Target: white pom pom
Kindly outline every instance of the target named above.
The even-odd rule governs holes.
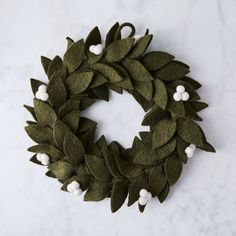
[[[39,91],[38,90],[35,94],[35,97],[38,99],[40,99],[41,92]]]
[[[41,154],[41,158],[40,156],[41,160],[41,163],[46,166],[49,165],[50,161],[50,157],[46,154]]]
[[[174,100],[177,101],[181,101],[182,96],[181,93],[175,92],[173,96]]]
[[[74,191],[80,188],[80,184],[76,181],[72,181],[71,183],[67,185],[67,190],[72,193]]]
[[[38,91],[41,92],[46,92],[47,88],[47,86],[45,85],[41,85],[38,87]]]
[[[95,54],[96,55],[100,55],[103,51],[104,48],[102,44],[98,44],[96,45],[92,45],[89,47],[89,51]]]
[[[185,150],[185,152],[188,158],[189,158],[193,157],[194,151],[191,147],[188,146]]]
[[[188,146],[193,149],[194,152],[196,148],[196,145],[195,144],[191,144]]]
[[[183,92],[182,95],[182,99],[183,101],[187,101],[189,98],[190,97],[188,92]]]
[[[141,189],[139,193],[139,196],[143,198],[148,197],[148,191],[145,189]]]
[[[176,91],[179,93],[181,93],[185,92],[185,87],[183,85],[179,85],[176,87]]]
[[[36,156],[36,159],[41,162],[41,157],[42,153],[38,153]]]
[[[81,195],[82,191],[82,189],[80,187],[79,189],[75,189],[72,193],[74,194],[72,195],[77,195],[77,196]]]
[[[141,205],[146,205],[148,201],[148,198],[146,197],[141,197],[138,199],[138,203]]]
[[[148,200],[150,200],[152,197],[152,195],[149,191],[147,195]]]
[[[49,97],[48,93],[44,92],[43,91],[40,95],[40,100],[45,101],[47,101]]]

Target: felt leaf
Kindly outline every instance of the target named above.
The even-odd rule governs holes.
[[[48,171],[45,173],[46,176],[52,178],[56,178],[56,176],[52,173],[54,172]]]
[[[110,89],[116,92],[116,93],[123,94],[123,88],[115,85],[115,83],[111,83],[107,85]],[[121,80],[120,82],[122,82]]]
[[[153,37],[153,35],[146,35],[142,37],[141,37],[135,45],[131,52],[128,56],[128,57],[133,58],[137,58],[139,57],[145,52],[149,45]]]
[[[48,69],[47,74],[49,79],[51,79],[52,75],[57,71],[60,70],[63,65],[63,63],[62,59],[58,56],[54,57],[53,59],[48,66]]]
[[[214,152],[216,152],[214,148],[210,143],[206,142],[205,141],[202,147],[200,147],[200,148],[205,151],[210,152],[216,153]]]
[[[35,110],[34,107],[28,106],[29,105],[24,105],[24,106],[30,113],[36,122],[37,120],[37,118],[35,114]]]
[[[123,62],[123,64],[131,76],[133,80],[142,81],[149,81],[153,80],[153,78],[152,76],[146,69],[138,60],[130,59],[125,59]]]
[[[119,27],[119,23],[117,21],[111,28],[107,34],[106,36],[105,45],[106,47],[110,44],[115,40],[115,35]],[[120,38],[120,37],[121,36],[117,37]]]
[[[191,78],[184,76],[186,77],[183,77],[180,79],[190,84],[192,87],[193,88],[196,90],[200,88],[201,86],[201,84],[195,80]]]
[[[26,126],[25,129],[30,138],[37,143],[47,143],[54,144],[52,129],[47,127],[41,127],[40,125],[36,124],[31,124],[33,125]]]
[[[44,56],[41,56],[41,63],[46,74],[47,74],[49,66],[51,62],[51,59],[48,58]]]
[[[152,151],[151,158],[152,163],[153,161],[157,161],[162,159],[166,157],[171,154],[175,150],[176,144],[176,139],[174,138],[167,143],[161,147]]]
[[[83,161],[84,159],[84,155],[85,151],[82,143],[81,142],[72,132],[68,131],[65,135],[64,141],[63,143],[63,147],[65,155],[65,159],[72,164],[77,165]]]
[[[152,126],[156,124],[161,120],[164,118],[167,118],[167,113],[159,107],[157,106],[153,106],[151,110],[145,115],[143,120],[142,123],[143,126],[147,126],[152,125]]]
[[[154,81],[154,92],[155,90],[154,94],[153,99],[155,103],[156,104],[162,108],[163,109],[165,109],[167,105],[168,100],[168,96],[166,87],[165,84],[160,80],[158,79]]]
[[[143,176],[139,177],[131,182],[129,188],[128,192],[129,192],[128,206],[130,206],[138,200],[139,196],[139,194],[140,190],[144,188],[147,189],[147,180],[146,176]]]
[[[180,160],[174,155],[172,155],[168,157],[165,162],[165,171],[168,181],[170,185],[171,186],[175,184],[179,178],[181,174],[182,170],[182,164]]]
[[[37,164],[43,166],[41,162],[37,160],[37,155],[36,154],[34,155],[30,158],[31,159],[29,160],[35,164]]]
[[[143,165],[148,166],[146,165],[151,165],[156,164],[152,162],[151,159],[151,154],[152,150],[150,149],[144,148],[146,149],[144,149],[137,153],[136,157],[133,160],[134,163],[139,165]]]
[[[60,108],[58,112],[58,117],[61,118],[73,111],[75,110],[79,110],[80,108],[80,99],[68,99]]]
[[[80,115],[80,110],[76,110],[72,111],[63,117],[62,120],[68,127],[70,127],[73,132],[74,132],[78,129],[79,125]]]
[[[103,158],[102,152],[101,151],[96,143],[89,143],[86,150],[86,154],[88,154],[93,155],[98,157]]]
[[[93,176],[97,179],[101,181],[109,181],[111,178],[111,176],[109,172],[105,162],[104,159],[98,157],[93,155],[85,155],[85,160],[87,165]]]
[[[91,68],[92,69],[97,71],[106,77],[111,83],[121,81],[123,79],[117,70],[111,66],[107,64],[101,63],[98,63],[94,64],[90,66]]]
[[[137,90],[143,97],[149,101],[151,101],[153,93],[153,86],[151,81],[136,81],[135,80],[134,85]]]
[[[203,137],[201,131],[199,127],[196,123],[189,119],[183,119],[179,121],[178,129],[178,133],[182,139],[189,143],[195,144],[197,146],[202,147],[203,145]]]
[[[69,37],[66,37],[67,43],[67,49],[71,47],[74,43],[74,40]]]
[[[106,182],[94,180],[90,185],[84,197],[84,201],[100,201],[107,197],[109,197],[108,196],[110,192],[110,182]]]
[[[152,148],[152,134],[151,132],[147,132],[143,131],[144,132],[139,132],[139,136],[140,136],[142,141],[145,145],[147,148]]]
[[[95,88],[107,82],[107,80],[102,74],[98,73],[97,72],[89,86],[89,88]]]
[[[81,40],[80,40],[76,42],[68,48],[65,54],[63,59],[64,61],[64,63],[67,68],[69,73],[71,73],[73,72],[80,66],[84,59],[84,42],[82,38]]]
[[[183,163],[187,163],[188,158],[187,157],[185,151],[186,147],[189,146],[189,143],[185,142],[184,140],[179,137],[178,136],[177,143],[177,150],[179,157]]]
[[[198,121],[202,121],[202,119],[195,111],[192,105],[190,104],[192,103],[187,102],[189,103],[185,103],[184,105],[185,109],[185,116],[191,119]]]
[[[91,105],[95,103],[96,100],[88,97],[82,97],[80,101],[80,110],[82,111],[86,109],[91,106]]]
[[[139,210],[142,214],[143,213],[145,209],[146,205],[142,205],[138,204]]]
[[[95,88],[90,91],[94,94],[91,96],[90,95],[89,93],[89,95],[90,97],[95,97],[93,98],[99,99],[106,100],[104,101],[109,101],[109,92],[108,88],[104,85],[102,85],[100,86]]]
[[[176,80],[183,77],[184,76],[189,73],[189,69],[179,64],[174,61],[172,61],[162,68],[155,73],[154,77],[157,78],[161,79],[165,81],[171,81]]]
[[[92,142],[94,142],[96,128],[91,128],[93,129],[90,129],[84,132],[77,135],[80,140],[83,144],[86,150],[87,145]]]
[[[154,129],[152,141],[154,149],[160,147],[165,144],[172,138],[176,131],[177,126],[175,121],[170,119],[164,119],[157,123],[157,124]]]
[[[59,161],[49,164],[48,168],[58,179],[65,180],[71,177],[74,171],[74,167],[72,165],[65,161]]]
[[[75,73],[68,77],[66,81],[66,84],[68,89],[71,95],[72,94],[79,94],[86,90],[87,89],[89,85],[92,80],[93,76],[93,72],[82,72],[80,73]]]
[[[101,43],[101,35],[99,30],[97,26],[96,27],[95,26],[89,34],[85,42],[85,50],[87,51],[91,45],[96,45]]]
[[[50,156],[53,160],[57,160],[61,158],[63,155],[60,150],[59,150],[53,146],[52,145],[44,144],[40,144],[38,145],[33,146],[29,148],[28,147],[28,151],[35,153],[44,153]]]
[[[53,135],[55,142],[60,149],[62,149],[65,135],[66,133],[69,129],[69,128],[65,123],[60,120],[57,119],[54,123],[53,128]]]
[[[165,186],[167,182],[166,175],[165,177],[164,171],[162,166],[155,166],[151,171],[149,177],[149,187],[150,191],[152,194],[152,196],[157,196],[162,191]]]
[[[121,60],[128,54],[132,47],[134,42],[134,39],[132,38],[126,38],[124,39],[118,40],[112,43],[107,47],[105,56],[105,60],[106,60],[109,62],[117,62]]]
[[[111,193],[111,210],[113,213],[117,211],[123,204],[127,196],[128,192],[128,185],[126,181],[122,179],[123,180],[118,180],[114,181]]]
[[[83,117],[81,117],[80,120],[79,130],[77,131],[82,132],[84,132],[88,130],[96,127],[97,125],[98,124],[94,121],[90,119]]]
[[[196,112],[198,112],[208,107],[208,104],[207,104],[203,102],[195,101],[194,101],[190,102],[190,103],[195,111]]]
[[[174,59],[174,56],[171,55],[167,53],[159,51],[153,51],[145,54],[142,58],[142,62],[145,67],[150,71],[154,71],[158,70],[167,64]]]
[[[57,109],[66,101],[67,97],[67,91],[62,79],[59,73],[55,72],[57,73],[54,73],[50,80],[48,85],[47,87],[47,91],[49,95],[49,99],[54,108]]]
[[[52,107],[51,108],[48,104],[41,101],[37,99],[34,99],[34,104],[35,112],[37,119],[41,125],[46,126],[53,126],[53,124],[57,117],[55,112]]]
[[[166,198],[169,192],[170,188],[169,184],[167,183],[165,187],[163,189],[158,195],[158,200],[159,198],[160,203],[164,202],[164,201]]]
[[[36,80],[31,78],[30,80],[31,84],[31,88],[34,95],[35,95],[37,91],[39,86],[41,85],[45,85],[45,83],[41,82],[42,81]]]

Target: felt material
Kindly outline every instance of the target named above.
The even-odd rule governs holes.
[[[78,195],[85,190],[84,201],[99,201],[107,197],[111,198],[111,212],[117,211],[123,204],[128,195],[128,207],[136,202],[140,212],[144,211],[146,205],[152,197],[157,197],[161,203],[166,199],[171,186],[179,179],[182,169],[182,163],[187,163],[188,159],[192,154],[190,148],[193,144],[205,151],[215,152],[215,150],[207,140],[201,127],[192,120],[203,120],[197,113],[207,107],[207,103],[199,102],[200,97],[196,91],[201,87],[200,83],[186,76],[190,70],[189,65],[173,59],[175,57],[165,52],[155,51],[146,52],[153,37],[147,29],[143,36],[137,34],[134,26],[130,23],[119,24],[115,23],[106,35],[105,44],[101,44],[102,38],[98,27],[93,28],[85,41],[82,39],[75,42],[67,36],[67,49],[62,60],[58,55],[52,59],[42,56],[41,61],[43,68],[49,79],[48,86],[39,80],[31,79],[31,85],[34,96],[34,107],[25,106],[36,121],[27,121],[26,132],[37,145],[30,147],[29,151],[35,153],[31,159],[32,163],[48,165],[47,176],[57,179],[62,185],[61,189]],[[85,117],[81,117],[81,112],[91,106],[98,100],[108,101],[110,88],[121,95],[125,89],[142,107],[146,113],[142,125],[149,126],[150,131],[140,132],[140,138],[134,137],[132,147],[125,149],[117,142],[108,143],[103,135],[96,141],[96,133],[97,123]],[[123,28],[129,28],[130,32],[128,36],[122,36]],[[182,96],[176,101],[173,97],[176,91]],[[72,190],[71,183],[76,183],[77,188]],[[43,94],[39,94],[43,85]],[[139,192],[143,188],[145,194]]]

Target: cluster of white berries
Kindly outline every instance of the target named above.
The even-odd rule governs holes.
[[[72,181],[71,183],[67,185],[67,190],[74,195],[81,195],[82,191],[81,187],[80,189],[80,184],[76,181]]]
[[[47,89],[46,85],[40,85],[38,88],[37,92],[35,93],[35,97],[40,100],[45,101],[47,101],[49,97],[49,96],[46,90],[47,90]]]
[[[138,203],[141,205],[146,205],[148,202],[152,197],[151,193],[149,192],[145,189],[141,189],[139,193],[139,197],[140,196],[138,200]]]
[[[185,87],[183,85],[179,85],[176,87],[176,91],[173,96],[173,97],[175,101],[182,101],[180,100],[184,101],[187,101],[189,98],[190,97],[188,92],[185,91]]]
[[[96,55],[100,55],[103,51],[104,50],[104,46],[102,44],[98,44],[96,45],[92,45],[89,47],[89,51],[94,54]]]
[[[50,161],[50,158],[47,154],[43,153],[39,153],[36,155],[36,159],[40,162],[41,162],[41,164],[45,166],[49,165]]]
[[[190,144],[187,148],[186,146],[185,152],[187,157],[189,158],[193,157],[194,152],[196,148],[196,145],[192,144]]]

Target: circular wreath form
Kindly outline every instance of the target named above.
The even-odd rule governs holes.
[[[48,85],[31,78],[31,84],[34,95],[34,107],[24,106],[32,115],[35,121],[27,121],[26,133],[38,144],[27,149],[35,154],[30,160],[36,164],[48,166],[47,176],[58,179],[62,184],[62,190],[78,195],[85,190],[84,201],[99,201],[107,197],[111,197],[111,209],[113,213],[120,208],[128,196],[128,207],[137,201],[141,213],[151,197],[157,197],[161,203],[166,199],[171,186],[179,179],[182,169],[182,164],[187,162],[188,158],[192,157],[196,147],[206,151],[215,152],[214,148],[208,143],[202,129],[194,121],[202,121],[201,117],[196,113],[207,107],[207,103],[199,102],[200,98],[196,91],[202,86],[196,81],[186,76],[189,72],[189,66],[179,61],[174,60],[174,56],[164,52],[158,51],[145,52],[153,37],[148,30],[143,36],[135,35],[135,27],[129,23],[121,24],[117,23],[107,32],[104,47],[101,43],[101,36],[97,26],[92,30],[85,41],[82,39],[75,42],[70,38],[66,38],[69,44],[62,60],[58,55],[52,60],[42,55],[41,62],[49,80]],[[98,99],[109,100],[109,88],[121,94],[123,89],[130,93],[147,113],[141,125],[150,126],[150,132],[140,132],[140,138],[134,137],[132,148],[124,149],[118,142],[114,141],[108,144],[104,136],[95,141],[96,122],[84,117],[80,117],[80,113],[91,105]],[[121,32],[124,27],[129,27],[131,31],[128,37],[122,38]]]

